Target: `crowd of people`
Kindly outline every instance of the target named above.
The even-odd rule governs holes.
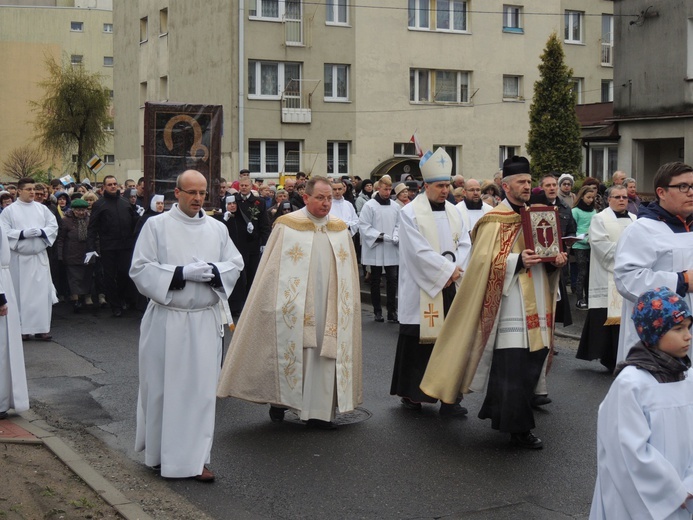
[[[130,307],[143,311],[140,335],[140,382],[137,415],[137,450],[145,452],[145,462],[166,477],[214,481],[210,463],[216,397],[233,397],[268,405],[270,420],[280,423],[290,408],[311,428],[335,429],[335,412],[349,412],[362,402],[360,279],[369,284],[374,321],[399,324],[390,394],[412,413],[437,402],[441,417],[466,416],[463,395],[471,391],[486,393],[479,415],[521,448],[540,449],[544,442],[534,434],[534,408],[549,404],[547,372],[554,350],[556,323],[571,323],[567,286],[577,296],[577,308],[587,312],[577,358],[599,361],[619,376],[600,409],[598,440],[599,473],[592,513],[595,518],[616,518],[625,511],[672,511],[671,505],[686,507],[693,490],[689,480],[693,448],[687,434],[664,441],[657,437],[671,421],[684,433],[693,425],[693,396],[687,389],[690,345],[693,239],[693,168],[681,163],[665,163],[654,176],[654,200],[647,205],[638,198],[634,180],[616,171],[608,188],[594,178],[584,178],[578,190],[572,174],[544,174],[533,189],[529,160],[511,156],[489,182],[452,175],[452,159],[441,147],[420,159],[421,182],[405,174],[395,182],[388,174],[376,179],[296,175],[280,185],[253,180],[245,169],[232,184],[222,178],[218,193],[209,194],[206,177],[192,169],[179,174],[174,193],[177,202],[166,212],[161,194],[144,200],[144,178],[121,185],[110,175],[99,185],[43,185],[26,178],[0,192],[0,318],[4,317],[0,414],[29,408],[21,341],[50,340],[51,306],[62,298],[79,311],[108,305],[116,318]],[[525,243],[521,213],[531,203],[555,207],[566,249],[546,259]],[[228,353],[222,360],[224,325],[235,327]],[[669,486],[643,492],[645,480],[659,478]],[[679,411],[654,415],[652,409],[666,405]]]

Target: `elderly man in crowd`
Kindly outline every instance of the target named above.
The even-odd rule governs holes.
[[[47,250],[57,239],[58,223],[47,207],[34,200],[34,180],[30,178],[21,178],[17,184],[18,199],[0,213],[0,223],[8,240],[11,253],[10,269],[20,317],[22,340],[34,339],[48,341],[52,339],[50,332],[52,312],[52,305],[56,302],[49,264]]]
[[[178,202],[167,212],[146,222],[135,247],[130,274],[140,292],[151,299],[141,323],[139,351],[139,389],[136,440],[136,451],[145,451],[145,463],[152,467],[160,467],[161,476],[171,478],[192,478],[207,482],[214,480],[214,474],[204,465],[209,464],[215,423],[216,385],[221,364],[224,317],[230,319],[222,309],[243,267],[242,257],[233,244],[225,226],[205,213],[201,207],[206,197],[207,182],[202,173],[188,169],[177,178],[174,194]]]
[[[335,406],[342,412],[352,411],[362,400],[361,329],[360,297],[357,264],[350,233],[346,223],[331,216],[332,190],[329,179],[315,175],[307,182],[304,209],[277,218],[257,275],[266,284],[253,286],[225,359],[217,392],[220,397],[232,396],[253,402],[270,404],[270,417],[273,422],[282,422],[287,408],[294,409],[309,428],[334,429]]]
[[[622,233],[615,254],[614,277],[615,286],[624,299],[621,317],[617,362],[623,361],[630,350],[639,340],[630,316],[639,295],[646,291],[660,287],[669,287],[686,300],[689,306],[693,306],[691,294],[693,290],[693,215],[693,167],[679,162],[671,162],[661,166],[656,173],[653,181],[656,201],[640,208],[637,220]]]

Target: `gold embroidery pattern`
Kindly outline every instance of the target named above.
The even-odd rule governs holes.
[[[295,343],[293,341],[289,343],[288,350],[284,354],[284,359],[286,363],[283,370],[284,376],[290,388],[294,390],[298,382],[298,378],[296,374],[296,357],[295,353],[296,347]]]
[[[334,323],[327,323],[325,329],[325,333],[324,331],[325,336],[333,337],[337,338],[337,325]]]
[[[289,287],[284,292],[285,301],[282,306],[282,318],[289,329],[293,329],[298,320],[296,313],[296,308],[295,301],[298,297],[298,288],[300,284],[300,279],[296,277],[289,278]]]
[[[340,249],[338,253],[337,254],[337,258],[341,261],[339,262],[344,263],[349,256],[348,252],[345,250],[343,245],[340,245]]]
[[[340,372],[341,377],[339,382],[340,388],[343,393],[346,392],[350,385],[350,374],[351,358],[349,354],[346,342],[342,342],[339,349],[339,363],[341,367]]]
[[[313,314],[306,313],[304,317],[304,327],[315,326],[315,322]]]
[[[347,285],[343,279],[340,283],[340,302],[341,310],[340,325],[343,330],[346,330],[350,323],[353,311],[351,299],[351,294]]]
[[[290,257],[294,264],[297,264],[303,257],[304,259],[305,254],[302,249],[298,244],[296,244],[289,250],[285,253]]]

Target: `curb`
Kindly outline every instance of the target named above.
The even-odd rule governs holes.
[[[139,504],[131,501],[112,485],[100,474],[93,469],[87,461],[68,446],[61,439],[24,417],[26,411],[18,416],[9,417],[10,422],[32,434],[36,439],[21,438],[17,439],[0,439],[0,443],[6,442],[44,444],[50,451],[78,476],[97,494],[127,520],[154,520],[146,514]]]

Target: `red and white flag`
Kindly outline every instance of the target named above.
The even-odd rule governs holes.
[[[418,139],[417,133],[416,129],[415,131],[410,139],[410,142],[414,143],[415,147],[416,154],[420,157],[424,156],[423,155],[423,150]]]

